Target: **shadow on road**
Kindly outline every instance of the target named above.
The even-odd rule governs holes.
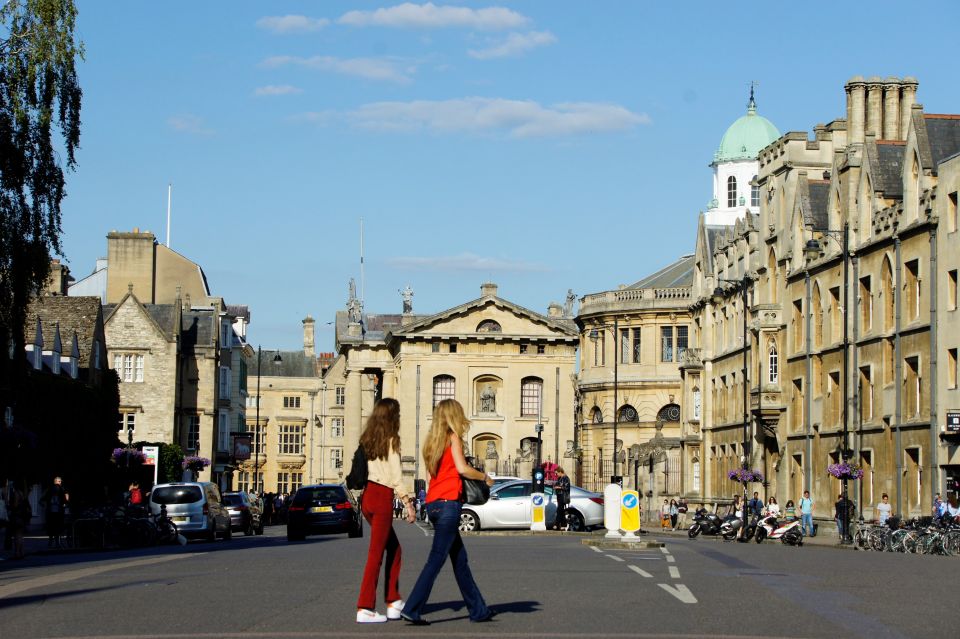
[[[43,603],[50,600],[59,599],[93,593],[112,590],[124,587],[127,584],[108,587],[78,589],[52,593],[16,596],[0,598],[0,610],[36,603]]]
[[[541,602],[537,601],[517,601],[513,602],[508,602],[488,603],[489,607],[497,612],[498,615],[514,613],[522,614],[536,612],[541,609]],[[455,601],[436,602],[426,604],[423,609],[423,614],[428,614],[446,610],[460,611],[465,609],[465,603],[461,600],[453,600]],[[464,615],[440,620],[431,620],[432,623],[440,623],[468,619],[468,615]]]

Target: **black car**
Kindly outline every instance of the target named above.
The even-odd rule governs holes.
[[[289,504],[287,515],[287,541],[303,540],[306,535],[320,533],[347,533],[350,538],[362,537],[362,517],[357,502],[345,486],[334,484],[303,486],[296,493]]]
[[[259,499],[245,492],[228,492],[223,494],[223,502],[230,514],[231,520],[231,526],[234,531],[241,531],[248,535],[262,535],[264,530],[264,523],[262,519],[262,510]]]

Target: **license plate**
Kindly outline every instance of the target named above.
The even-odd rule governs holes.
[[[188,521],[188,517],[171,517],[172,521],[176,523],[183,523],[187,521]]]
[[[321,513],[332,512],[332,507],[326,506],[319,507],[312,507],[310,510],[311,513]]]

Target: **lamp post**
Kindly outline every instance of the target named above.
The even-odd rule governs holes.
[[[260,345],[258,345],[257,352],[257,390],[255,402],[256,405],[254,435],[255,463],[253,481],[255,493],[259,494],[262,489],[261,483],[259,480],[259,456],[260,440],[262,436],[260,420],[261,387],[262,365],[262,350]],[[274,366],[278,366],[283,361],[278,350],[273,360]]]
[[[614,379],[613,444],[612,448],[613,470],[610,483],[622,484],[622,480],[618,471],[618,462],[616,446],[617,444],[617,434],[619,417],[618,396],[618,361],[619,357],[618,332],[618,320],[615,316],[613,326],[614,360]],[[600,335],[597,328],[593,328],[589,334],[595,345]],[[603,329],[610,328],[610,325],[600,324],[599,327]]]
[[[849,389],[849,340],[848,336],[849,324],[848,318],[849,260],[849,222],[845,221],[841,230],[811,227],[812,231],[817,232],[836,241],[841,249],[843,264],[843,309],[842,313],[843,329],[843,409],[841,455],[844,464],[848,463],[852,455],[849,445],[849,421],[848,417]],[[851,515],[848,496],[848,479],[845,475],[842,480],[842,488],[843,516],[841,520],[841,544],[852,544],[849,527]],[[817,258],[824,252],[819,240],[811,239],[806,244],[804,250],[807,259],[812,260]]]
[[[739,284],[743,307],[742,338],[743,342],[742,347],[743,359],[742,363],[743,393],[743,453],[742,458],[743,482],[743,518],[740,533],[740,541],[747,542],[746,531],[748,526],[747,517],[747,504],[748,492],[746,476],[750,454],[749,429],[749,412],[748,395],[749,391],[748,376],[748,347],[747,343],[748,333],[747,315],[748,311],[748,295],[749,287],[753,280],[745,273],[741,279],[730,279],[718,278],[718,282]],[[726,296],[723,287],[717,286],[711,297],[711,301],[715,306],[721,304]]]

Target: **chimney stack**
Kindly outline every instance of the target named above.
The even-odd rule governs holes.
[[[481,297],[492,296],[497,296],[498,290],[498,285],[492,282],[486,282],[481,285]]]
[[[302,320],[303,328],[303,334],[304,354],[308,357],[314,357],[315,341],[315,320],[309,315],[304,319]]]

